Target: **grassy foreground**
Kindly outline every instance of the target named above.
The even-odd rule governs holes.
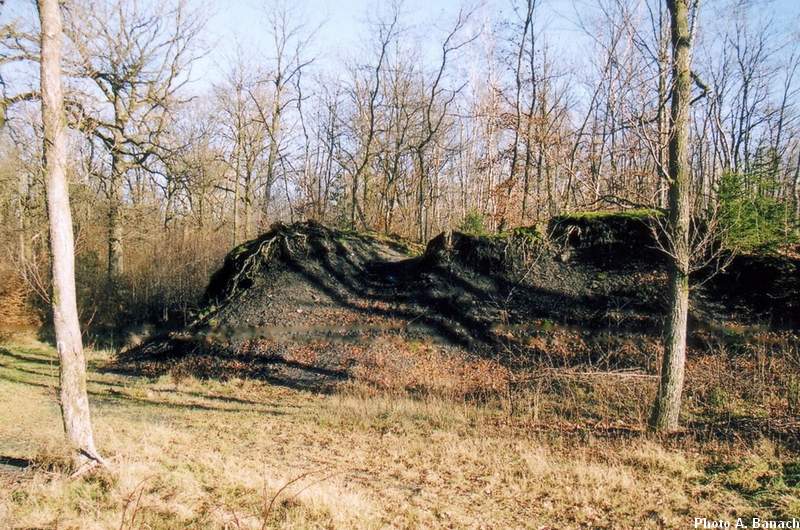
[[[70,480],[63,457],[61,424],[56,399],[57,366],[52,348],[34,342],[0,348],[0,528],[436,528],[691,528],[694,517],[718,518],[800,516],[800,461],[766,441],[748,447],[651,440],[640,434],[613,437],[537,429],[511,417],[498,406],[390,396],[355,385],[334,395],[318,395],[252,381],[211,381],[137,378],[104,372],[108,354],[90,351],[90,393],[99,448],[111,463],[111,470]],[[33,465],[21,472],[6,464],[28,459]]]

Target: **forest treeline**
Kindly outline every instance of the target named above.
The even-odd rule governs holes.
[[[576,6],[572,25],[591,46],[580,60],[562,58],[564,31],[554,29],[552,9],[547,0],[515,0],[502,12],[466,4],[448,17],[420,29],[402,3],[387,4],[364,24],[362,48],[341,59],[318,58],[318,28],[288,3],[267,3],[263,10],[269,51],[244,48],[219,63],[215,83],[197,84],[210,51],[208,11],[183,1],[112,0],[63,2],[65,103],[70,131],[69,164],[82,318],[88,325],[186,318],[206,280],[227,250],[265,230],[272,222],[311,219],[354,230],[372,230],[425,242],[443,230],[460,226],[489,231],[534,224],[559,214],[585,210],[667,207],[672,58],[668,10],[660,0],[600,0]],[[758,3],[716,0],[692,10],[693,53],[690,125],[691,205],[695,217],[724,227],[728,244],[743,248],[770,247],[794,237],[800,212],[800,127],[798,103],[800,40],[796,29]],[[47,218],[43,189],[42,130],[36,86],[39,41],[37,16],[23,10],[5,14],[0,33],[3,132],[0,147],[0,243],[8,264],[42,300],[47,300]]]

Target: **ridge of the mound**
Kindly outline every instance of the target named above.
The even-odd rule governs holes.
[[[351,264],[357,268],[364,265],[366,255],[373,260],[380,257],[390,260],[400,258],[408,250],[399,240],[385,239],[381,240],[372,235],[333,229],[315,221],[306,221],[289,225],[282,223],[274,223],[269,231],[236,247],[225,257],[222,267],[213,274],[203,297],[204,303],[217,303],[231,296],[238,290],[246,289],[252,285],[256,276],[265,272],[279,264],[286,266],[298,260],[324,260],[332,253],[336,253],[354,258],[359,262]]]
[[[656,235],[658,230],[658,222],[664,215],[655,210],[634,210],[619,212],[582,212],[563,215],[552,218],[548,223],[548,233],[550,238],[561,241],[563,245],[568,245],[576,249],[590,249],[597,250],[602,247],[615,253],[618,259],[623,259],[634,253],[639,253],[643,250],[657,247]]]
[[[308,388],[317,388],[384,367],[395,378],[419,365],[450,366],[451,358],[470,363],[482,357],[510,368],[531,365],[544,358],[552,365],[585,365],[654,371],[664,312],[666,267],[663,260],[654,260],[639,248],[653,232],[642,219],[631,216],[557,218],[545,226],[517,229],[498,235],[478,236],[448,231],[430,241],[421,256],[408,256],[400,242],[335,229],[313,222],[274,225],[270,231],[233,249],[209,283],[202,311],[194,323],[182,331],[163,335],[120,354],[120,364],[153,374],[178,369],[204,376],[246,375]],[[789,293],[798,286],[796,263],[783,264],[762,283],[761,306],[739,297],[729,306],[708,305],[704,300],[715,300],[760,270],[758,266],[738,267],[734,261],[730,269],[696,294],[693,323],[697,326],[698,319],[772,318],[772,323],[786,322],[785,310],[793,301],[772,301],[771,294],[779,289]]]

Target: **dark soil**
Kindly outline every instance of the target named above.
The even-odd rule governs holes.
[[[665,265],[652,241],[652,232],[642,219],[608,216],[600,220],[553,220],[546,235],[540,230],[519,230],[503,236],[477,237],[458,233],[433,239],[422,256],[407,256],[398,242],[334,230],[313,222],[274,226],[271,231],[231,251],[221,269],[213,275],[204,298],[204,308],[195,322],[183,331],[162,336],[120,354],[121,366],[160,374],[179,365],[203,376],[245,375],[318,390],[346,378],[363,355],[388,337],[439,345],[453,354],[494,359],[511,368],[534,366],[546,359],[549,366],[586,366],[598,369],[638,369],[654,373],[665,305]],[[693,293],[692,337],[707,342],[709,333],[724,335],[730,322],[789,327],[797,327],[798,263],[787,258],[742,257]]]

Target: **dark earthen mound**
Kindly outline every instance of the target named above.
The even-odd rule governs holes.
[[[494,237],[445,232],[431,241],[421,256],[410,256],[401,241],[374,235],[345,232],[314,223],[277,224],[267,233],[232,250],[209,282],[200,314],[187,329],[158,337],[120,354],[120,367],[153,374],[183,370],[202,376],[246,376],[318,390],[387,363],[396,371],[414,371],[411,354],[462,359],[469,363],[483,358],[509,369],[546,365],[655,371],[665,308],[666,262],[647,253],[656,252],[652,227],[644,216],[627,214],[594,215],[557,218],[546,227],[519,229]],[[775,322],[797,299],[779,299],[797,292],[797,266],[741,258],[695,293],[691,319],[694,331],[724,333],[728,321]]]

